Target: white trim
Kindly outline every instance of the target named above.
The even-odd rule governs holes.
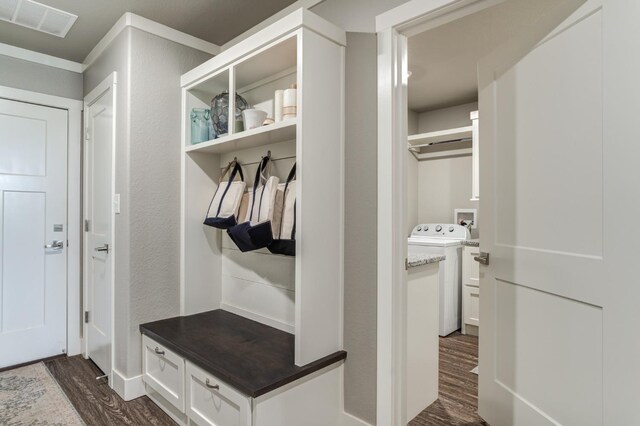
[[[115,39],[125,28],[130,26],[176,43],[196,49],[215,56],[223,50],[217,45],[198,38],[127,11],[113,26],[91,51],[82,63],[75,62],[6,44],[0,42],[0,55],[3,55],[73,72],[82,73],[95,62]]]
[[[248,310],[241,308],[222,302],[219,308],[235,314],[258,322],[288,333],[293,334],[295,333],[295,328],[293,325],[282,322],[269,317],[264,316]]]
[[[104,93],[111,90],[113,99],[113,111],[112,152],[111,200],[115,190],[115,169],[117,134],[117,72],[114,71],[107,77],[84,98],[84,127],[82,130],[82,135],[86,133],[88,107],[92,104]],[[114,351],[115,333],[115,261],[111,261],[111,345],[110,349],[111,353],[111,371],[105,372],[109,377],[109,385],[113,388],[114,384],[115,350]],[[83,231],[83,251],[82,261],[84,266],[83,271],[83,312],[87,309],[88,303],[88,291],[87,287],[88,281],[88,257],[86,253],[88,249],[87,244],[87,233]],[[111,243],[110,254],[114,260],[116,247],[115,240],[115,218],[113,204],[111,202],[112,207],[111,218],[112,222],[111,227]],[[87,179],[87,167],[89,163],[87,156],[87,151],[85,148],[84,153],[83,176],[83,191],[89,191]],[[87,333],[87,325],[83,320],[83,334],[84,338],[83,351],[85,358],[89,357]],[[88,197],[83,197],[83,217],[87,217],[87,205]]]
[[[29,50],[6,44],[0,42],[0,54],[5,56],[23,60],[69,71],[77,73],[82,73],[84,69],[82,64],[53,56]]]
[[[341,426],[373,426],[363,420],[348,413],[344,412],[343,412],[341,418],[342,416],[340,423]]]
[[[378,35],[378,250],[377,377],[377,424],[396,425],[406,424],[405,390],[406,330],[406,317],[401,313],[406,312],[406,272],[403,267],[406,256],[406,174],[405,170],[407,137],[407,104],[406,37],[441,25],[499,3],[504,0],[412,0],[376,17],[376,27]]]
[[[66,332],[67,338],[67,354],[72,355],[80,353],[82,345],[82,339],[80,335],[80,257],[80,212],[81,194],[80,181],[81,159],[80,155],[81,141],[81,117],[83,105],[81,101],[23,90],[0,86],[0,97],[13,100],[68,110],[68,160],[67,201],[67,302],[66,310],[67,318]],[[78,291],[73,291],[74,287]]]
[[[249,55],[253,55],[260,51],[277,44],[286,39],[296,36],[296,31],[303,27],[307,28],[341,46],[346,46],[346,33],[338,27],[304,8],[299,8],[270,26],[265,28],[241,41],[231,50],[223,51],[218,55],[187,72],[181,76],[181,86],[188,89],[199,82],[210,78],[217,73],[221,72],[221,69],[241,59],[246,59]]]
[[[452,21],[505,1],[506,0],[412,0],[375,17],[376,19],[376,31],[379,33],[392,28],[406,36],[412,36]]]
[[[113,367],[113,390],[125,401],[129,401],[145,395],[145,388],[142,374],[131,378],[127,378]]]
[[[127,11],[114,25],[86,57],[83,63],[83,71],[92,65],[95,61],[107,48],[126,27],[130,26],[168,40],[214,55],[218,55],[222,50],[219,46],[166,26],[134,14]]]
[[[326,0],[299,0],[268,18],[241,34],[221,46],[222,51],[226,50],[265,28],[283,18],[299,8],[309,9],[325,1]]]

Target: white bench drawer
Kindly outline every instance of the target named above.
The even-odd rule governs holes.
[[[189,418],[200,426],[251,426],[251,410],[249,397],[245,396],[207,372],[187,361],[186,365],[187,373],[187,408],[186,413]]]
[[[185,409],[185,362],[183,358],[168,349],[147,336],[143,334],[143,379],[146,384],[151,387],[179,410],[184,413]]]

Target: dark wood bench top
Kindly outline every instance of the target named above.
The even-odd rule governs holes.
[[[245,394],[255,398],[337,362],[346,359],[346,351],[339,351],[301,367],[294,365],[294,335],[223,310],[219,309],[193,315],[166,319],[140,325],[140,332],[149,337]]]

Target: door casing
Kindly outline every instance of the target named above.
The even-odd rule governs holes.
[[[67,328],[66,332],[67,338],[66,352],[70,356],[80,354],[82,350],[81,291],[81,194],[81,151],[82,113],[83,105],[82,101],[2,86],[0,86],[0,98],[66,110],[68,114],[67,183],[67,262]]]
[[[113,206],[113,199],[115,192],[116,129],[117,114],[117,73],[113,72],[86,96],[84,100],[85,112],[83,138],[84,144],[88,143],[86,139],[88,106],[92,104],[109,90],[113,99],[113,122],[111,159],[112,163],[111,180],[111,237],[112,244],[109,249],[111,258],[111,278],[110,282],[111,300],[111,371],[104,372],[108,377],[109,385],[113,387],[113,372],[115,368],[115,356],[114,345],[115,329],[114,325],[115,315],[115,255],[116,251],[115,238],[115,212]],[[83,239],[84,243],[83,258],[83,312],[88,309],[89,257],[93,248],[88,246],[88,233],[83,229]],[[84,153],[83,182],[83,195],[89,190],[88,169],[90,162],[88,157],[89,151],[85,148]],[[88,197],[83,196],[83,218],[88,216]],[[89,358],[88,339],[84,338],[83,355],[87,360]],[[83,335],[87,336],[87,323],[83,321]]]

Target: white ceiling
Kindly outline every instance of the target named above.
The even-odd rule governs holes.
[[[548,10],[558,0],[509,0],[504,3],[409,38],[408,43],[408,69],[412,72],[408,87],[408,101],[409,109],[419,112],[433,110],[466,103],[477,100],[477,66],[478,60],[496,48],[510,37],[522,30]]]
[[[64,39],[6,22],[0,20],[0,42],[81,63],[90,51],[125,12],[131,12],[220,46],[294,2],[295,0],[113,0],[37,0],[41,3],[78,15],[78,19]]]

